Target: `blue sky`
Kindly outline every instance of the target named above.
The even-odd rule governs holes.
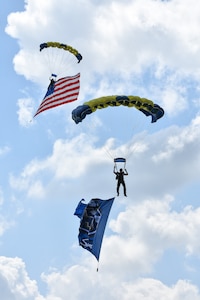
[[[199,86],[200,44],[199,33],[200,5],[193,0],[181,0],[161,1],[149,0],[105,1],[57,0],[42,1],[37,0],[9,1],[0,5],[1,42],[0,71],[1,76],[0,147],[0,278],[1,296],[3,300],[32,300],[97,299],[200,300],[199,268],[200,246],[199,238],[200,222],[199,193],[200,161],[199,149],[200,145]],[[78,246],[78,233],[79,219],[73,215],[78,202],[83,198],[88,202],[92,198],[108,199],[116,196],[116,181],[112,172],[114,156],[126,156],[129,175],[126,179],[128,197],[116,197],[108,221],[102,246],[98,273],[96,272],[97,262],[91,254]],[[50,73],[49,66],[39,50],[40,42],[57,41],[71,45],[82,54],[83,60],[66,71],[66,75],[81,73],[81,86],[78,101],[45,112],[32,119],[47,89]],[[166,115],[156,123],[151,125],[150,120],[135,110],[121,107],[99,110],[88,116],[81,124],[75,124],[71,117],[72,109],[88,100],[107,95],[135,95],[150,99],[164,108]]]

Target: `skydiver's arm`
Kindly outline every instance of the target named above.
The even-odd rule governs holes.
[[[113,173],[116,174],[117,174],[116,170],[116,166],[114,166]]]
[[[128,173],[126,169],[125,168],[124,172],[125,170],[124,175],[128,175]]]

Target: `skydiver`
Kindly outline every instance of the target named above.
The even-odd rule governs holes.
[[[55,82],[57,82],[52,78],[50,78],[50,82],[48,88],[49,91],[53,90]]]
[[[56,82],[57,75],[55,74],[51,74],[51,77],[49,78],[50,82],[48,87],[48,91],[53,92],[54,88],[54,86]]]
[[[116,176],[116,180],[118,180],[117,183],[117,196],[119,196],[119,188],[121,184],[122,184],[124,191],[124,196],[126,196],[127,198],[126,191],[126,187],[124,179],[124,175],[128,175],[128,173],[126,169],[125,168],[123,172],[123,170],[121,167],[119,172],[115,170],[115,165],[114,167],[113,172]]]

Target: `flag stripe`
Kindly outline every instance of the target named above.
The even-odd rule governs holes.
[[[57,106],[59,106],[63,104],[69,103],[74,101],[77,100],[78,94],[77,92],[77,94],[66,100],[64,96],[64,98],[60,98],[59,101],[53,101],[47,105],[43,106],[40,110],[39,108],[37,112],[35,115],[35,116],[40,113],[46,110],[53,108]],[[62,101],[63,100],[65,101]]]
[[[52,90],[48,88],[47,92],[37,111],[34,116],[34,117],[40,113],[48,109],[71,102],[77,100],[79,94],[80,86],[80,73],[78,73],[78,74],[74,76],[70,76],[62,78],[57,81],[52,88]]]
[[[68,89],[64,90],[66,91],[61,90],[60,92],[57,92],[57,88],[56,91],[54,93],[49,96],[46,97],[42,102],[40,106],[40,108],[51,102],[57,101],[61,96],[61,100],[63,97],[67,97],[71,95],[74,91],[76,92],[79,88],[79,84],[77,84],[72,87],[74,88]],[[78,81],[77,83],[79,83]]]

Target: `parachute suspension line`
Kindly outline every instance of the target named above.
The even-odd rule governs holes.
[[[67,45],[61,44],[60,43],[48,42],[49,43],[44,43],[40,45],[40,50],[41,54],[46,62],[47,67],[50,72],[48,73],[56,73],[58,77],[63,77],[67,75],[67,76],[74,75],[75,72],[77,72],[77,67],[74,68],[77,64],[82,59],[82,57],[78,52],[75,48],[74,50],[70,45],[67,49]],[[66,46],[66,47],[62,47],[63,45]],[[74,51],[69,51],[72,50]],[[75,53],[77,52],[78,54]],[[78,58],[78,62],[77,61]]]
[[[49,48],[47,49],[46,49],[43,51],[48,50],[45,52],[47,52],[49,56],[50,64],[52,64],[52,66],[54,69],[57,63],[57,54],[58,56],[57,51],[57,49],[53,48]],[[52,69],[51,72],[53,71]]]
[[[128,117],[126,121],[127,125],[127,127],[130,127],[130,132],[128,135],[127,142],[131,140],[136,132],[140,133],[139,132],[144,128],[144,123],[150,120],[143,120],[142,116],[140,114],[142,113],[134,109],[134,111],[131,115],[131,111],[128,115]],[[133,155],[135,148],[136,147],[128,147],[128,145],[127,143],[127,147],[124,149],[119,146],[117,151],[115,151],[114,156],[109,153],[109,156],[113,159],[115,158],[113,157],[121,156],[119,155],[126,157],[127,159],[131,157]],[[104,150],[108,153],[110,151],[106,150]],[[104,148],[106,148],[105,146]]]
[[[117,165],[114,159],[114,169],[117,173],[118,171]]]
[[[137,148],[137,146],[135,147],[130,147],[130,148],[129,152],[126,156],[127,159],[131,159],[130,158],[134,153]]]
[[[105,145],[102,147],[102,148],[107,156],[107,157],[113,161],[114,157]],[[92,129],[96,127],[96,125],[92,117],[90,121],[88,124],[89,128]]]
[[[71,72],[72,68],[72,65],[75,64],[76,64],[75,59],[75,57],[69,52],[67,52],[63,50],[62,52],[61,50],[62,54],[59,59],[58,65],[60,66],[60,73],[59,75],[61,76],[67,72]],[[63,68],[63,66],[66,66],[66,68]]]
[[[113,160],[114,158],[111,154],[109,150],[104,146],[103,149],[107,155],[107,156]]]
[[[129,124],[131,125],[129,138],[128,141],[131,141],[134,136],[136,132],[141,132],[142,129],[144,129],[144,123],[147,121],[148,124],[149,122],[149,120],[145,120],[140,114],[140,112],[136,110],[134,110],[134,118],[129,116]],[[133,148],[135,147],[127,147],[126,155],[125,155],[127,159],[131,157],[133,154],[135,149]]]
[[[102,148],[107,156],[107,157],[113,161],[114,160],[114,156],[111,154],[111,150],[110,152],[109,149],[104,145]],[[93,129],[95,126],[95,124],[92,117],[89,124],[88,123],[89,127]]]
[[[56,51],[59,49],[51,48],[46,48],[48,49],[44,49],[41,53],[43,56],[45,60],[50,74],[57,72],[56,73],[57,77],[59,75],[58,72],[58,67],[57,60],[59,53]]]
[[[71,64],[72,58],[70,53],[65,51],[61,49],[55,48],[49,48],[44,50],[44,51],[47,50],[47,53],[49,49],[50,51],[49,55],[52,60],[51,62],[54,69],[56,69],[56,70],[58,74],[56,74],[60,77],[64,74],[68,73],[69,69],[69,67]]]
[[[154,104],[151,100],[144,98],[140,98],[139,96],[111,95],[113,96],[105,96],[88,101],[83,103],[83,105],[79,106],[72,111],[72,118],[75,122],[77,124],[83,120],[87,115],[92,113],[96,111],[96,109],[101,109],[110,106],[114,107],[122,105],[126,107],[132,107],[136,108],[136,112],[138,111],[139,114],[143,113],[146,117],[151,116],[151,123],[155,122],[159,119],[163,117],[164,113],[163,108],[156,104]],[[118,147],[118,151],[128,152],[123,145],[122,147]],[[134,133],[139,133],[138,129],[136,129],[138,121],[134,129]],[[145,121],[148,119],[144,117]],[[140,120],[144,120],[141,117]],[[129,147],[128,150],[132,150]],[[133,120],[135,120],[135,116],[134,118]],[[136,116],[139,117],[140,115]],[[149,117],[148,120],[149,123]]]
[[[135,112],[134,110],[134,122],[133,119],[131,120],[130,121],[131,126],[130,135],[129,141],[131,141],[135,134],[138,133],[136,134],[140,133],[145,130],[147,132],[150,127],[151,123],[149,122],[148,118],[143,118],[140,116],[140,112],[136,110]],[[133,146],[127,147],[126,155],[125,155],[128,160],[137,150],[138,149],[139,149],[138,143],[137,142],[133,144]],[[144,137],[142,137],[141,136],[140,141],[143,141],[144,139]],[[132,142],[130,143],[132,144]]]
[[[133,155],[134,151],[132,150],[131,149],[126,157],[127,159],[131,159],[129,158]]]
[[[126,154],[126,158],[127,160],[131,158],[130,157],[135,153],[135,150],[136,152],[138,148],[139,149],[138,143],[136,143],[131,147],[129,147],[129,150]],[[143,137],[142,141],[144,139]]]
[[[50,51],[45,51],[41,52],[45,60],[49,70],[49,73],[52,74],[53,72],[53,68],[51,68],[51,56],[49,52]]]

